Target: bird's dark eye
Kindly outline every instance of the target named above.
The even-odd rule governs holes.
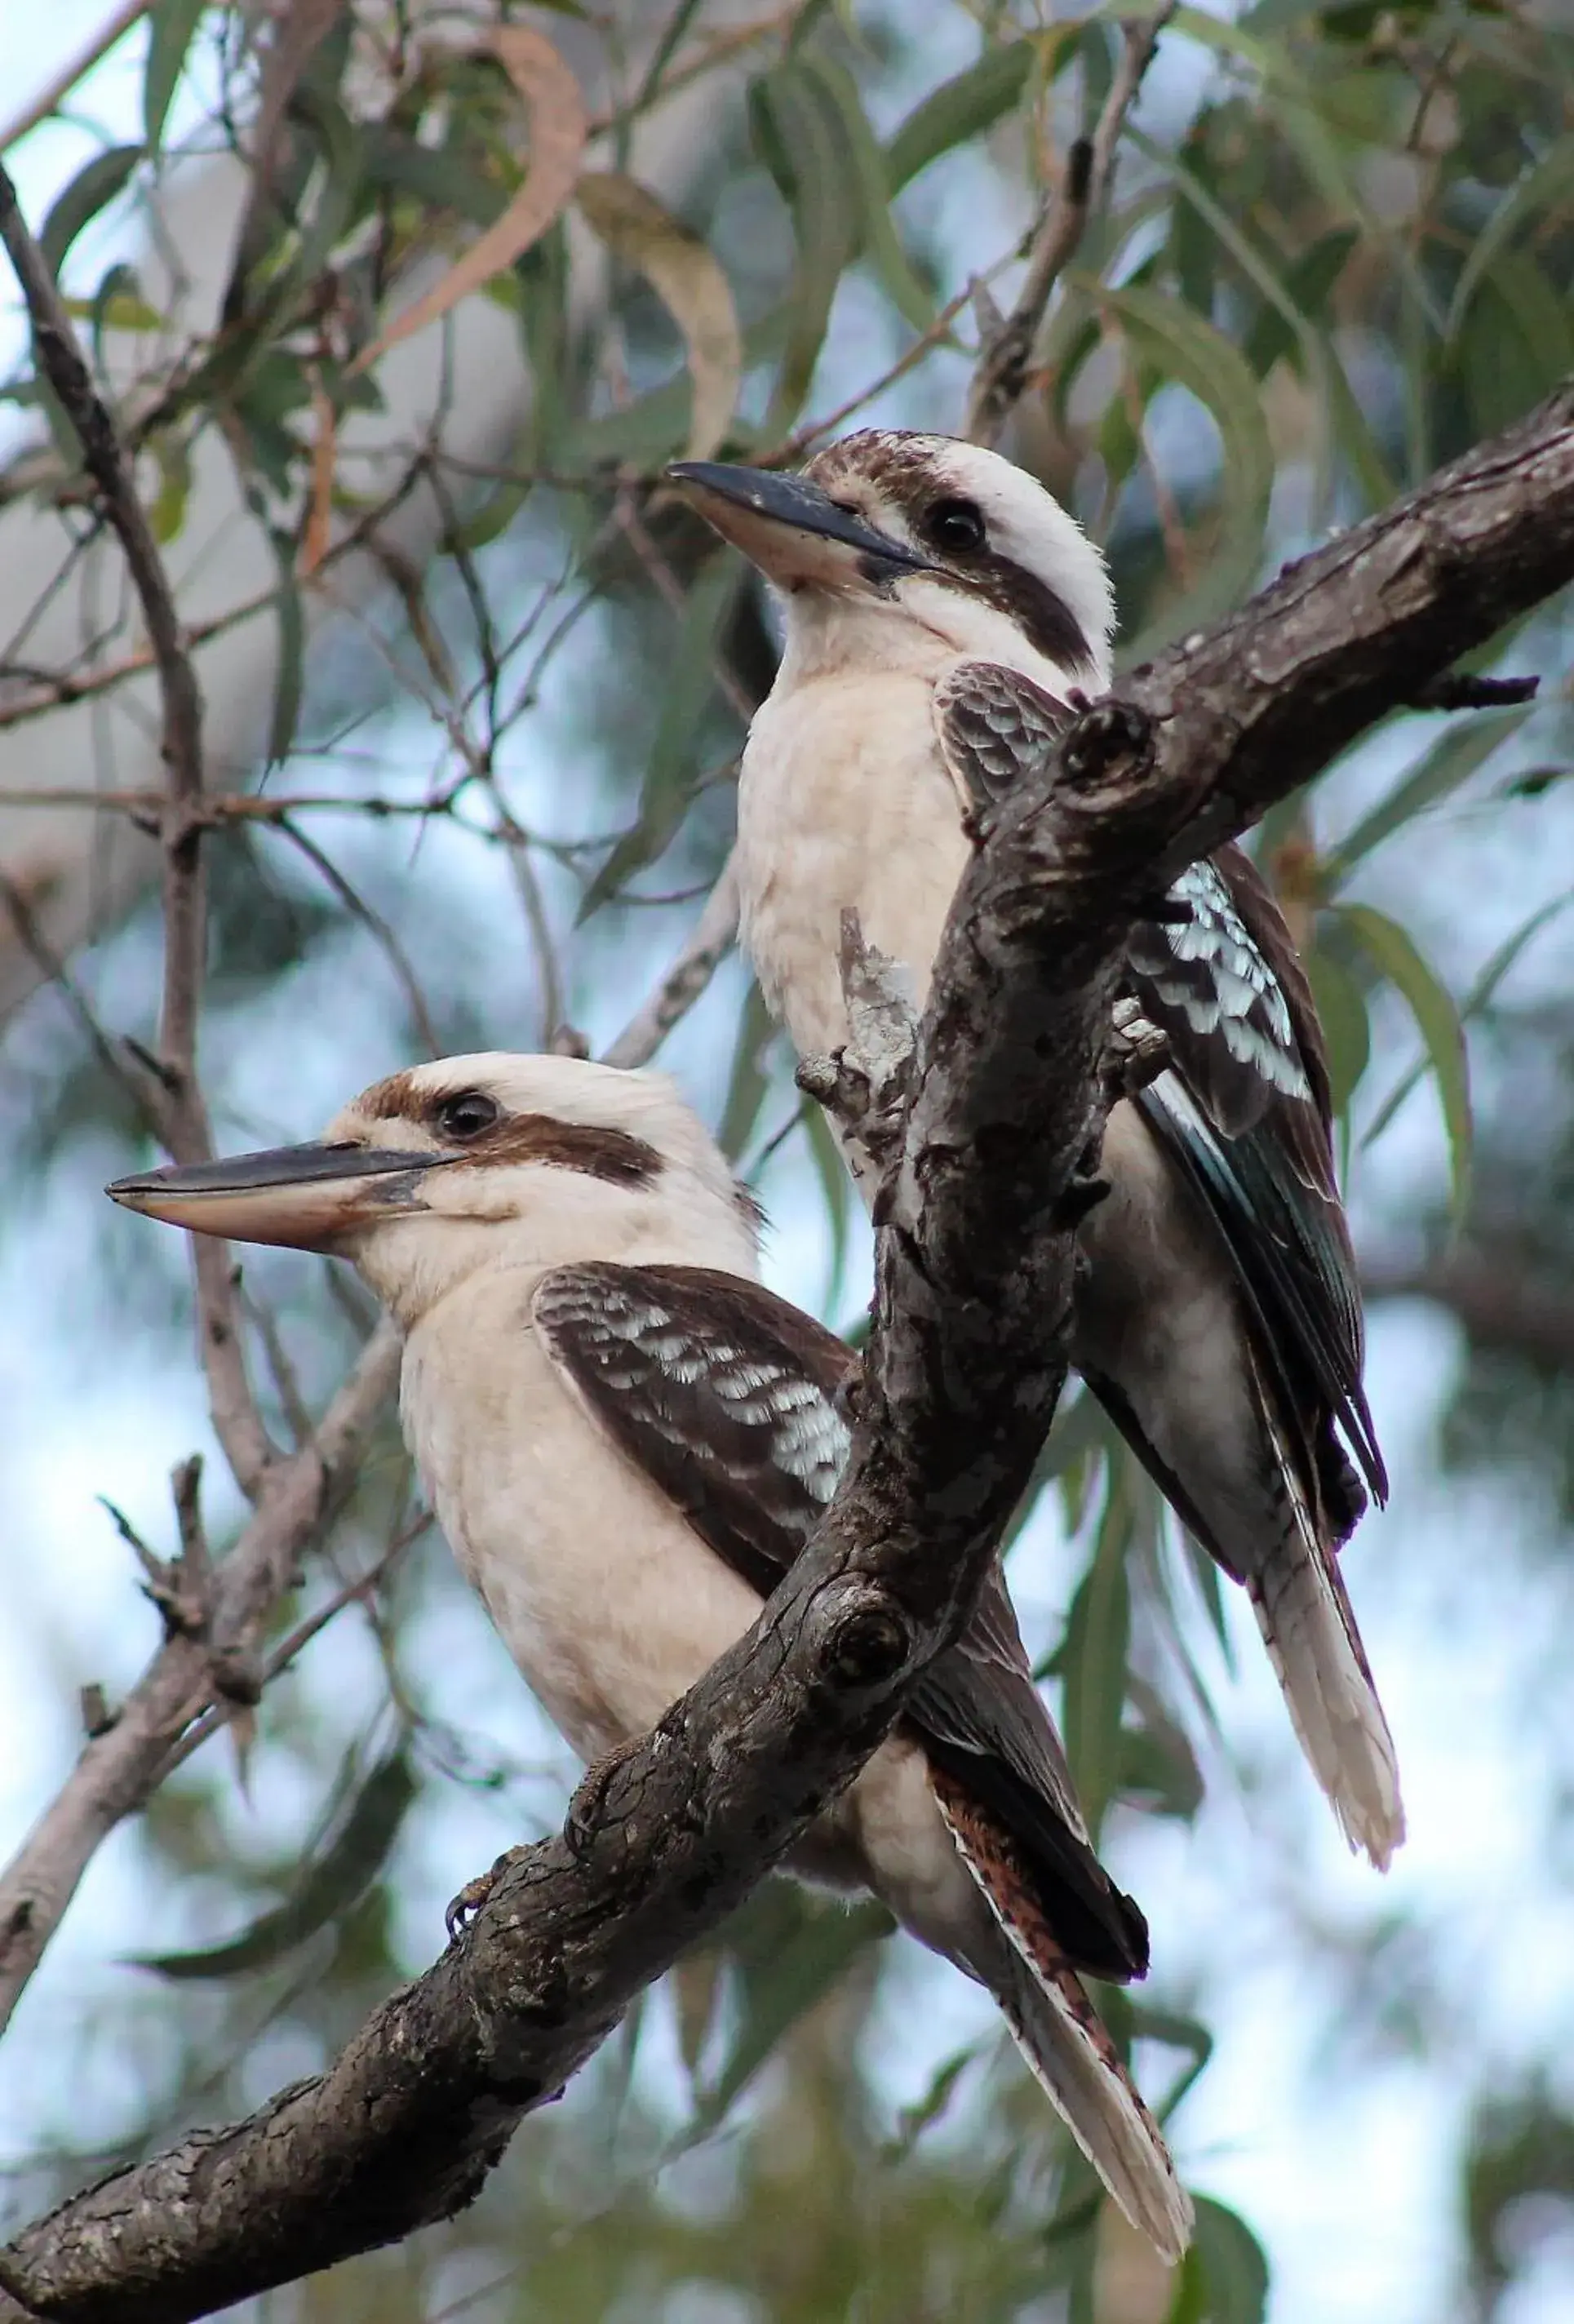
[[[934,547],[945,551],[960,554],[980,549],[986,544],[987,531],[984,518],[979,507],[971,501],[961,497],[942,499],[931,504],[924,512],[920,525],[925,535]]]
[[[495,1125],[502,1117],[502,1108],[492,1097],[482,1091],[465,1091],[442,1100],[436,1110],[435,1118],[437,1129],[444,1137],[458,1141],[473,1140]]]

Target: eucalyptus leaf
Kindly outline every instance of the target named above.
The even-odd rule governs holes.
[[[1450,1151],[1452,1208],[1456,1222],[1463,1217],[1468,1203],[1472,1149],[1472,1118],[1468,1059],[1460,1015],[1450,997],[1404,928],[1381,912],[1365,905],[1336,906],[1341,922],[1408,1004],[1422,1035],[1439,1088]]]
[[[39,233],[39,248],[51,272],[58,277],[65,257],[81,231],[124,191],[145,152],[143,145],[118,145],[97,155],[71,180],[53,203]]]
[[[170,106],[183,72],[191,43],[209,0],[157,0],[149,12],[150,27],[143,90],[143,129],[148,152],[158,154]]]
[[[888,189],[895,194],[943,154],[979,137],[1012,109],[1021,97],[1034,66],[1034,44],[1025,40],[987,46],[976,63],[929,92],[895,130],[885,149],[885,170]]]
[[[684,610],[640,794],[637,824],[617,842],[590,885],[579,907],[578,922],[583,923],[636,872],[665,852],[684,819],[698,773],[695,748],[701,725],[715,699],[715,658],[742,576],[740,561],[723,553],[711,558],[690,589]]]

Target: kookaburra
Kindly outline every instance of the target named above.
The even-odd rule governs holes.
[[[402,1425],[443,1530],[533,1692],[576,1754],[596,1762],[647,1730],[747,1628],[830,1501],[848,1443],[837,1394],[857,1360],[841,1341],[757,1282],[757,1213],[713,1141],[666,1078],[552,1056],[479,1056],[428,1065],[377,1084],[338,1114],[322,1142],[121,1180],[108,1191],[129,1208],[198,1231],[346,1257],[402,1328]],[[989,1987],[1031,2067],[1123,2210],[1169,2258],[1185,2246],[1192,2213],[1163,2141],[1084,1992],[1078,1971],[1124,1982],[1147,1968],[1145,1920],[1094,1856],[998,1568],[962,1641],[923,1674],[894,1733],[796,1848],[791,1868],[815,1882],[872,1890],[915,1935]]]
[[[1367,1502],[1341,1435],[1379,1501],[1387,1486],[1362,1385],[1363,1330],[1353,1256],[1334,1175],[1326,1056],[1308,983],[1274,899],[1243,853],[1231,845],[1189,869],[1129,942],[1125,1000],[1168,1038],[1167,1069],[1109,1116],[1100,1174],[1112,1189],[1082,1229],[1072,1359],[1188,1528],[1249,1594],[1304,1751],[1348,1839],[1383,1868],[1404,1834],[1395,1756],[1336,1559]],[[803,1056],[833,1053],[848,1037],[838,963],[842,912],[855,907],[865,939],[910,970],[922,994],[970,847],[964,811],[999,795],[1069,721],[1072,698],[1109,686],[1114,605],[1101,556],[1038,482],[996,454],[939,436],[867,430],[825,448],[798,477],[705,462],[670,470],[695,507],[776,586],[785,608],[784,654],[771,694],[754,717],[741,770],[738,844],[743,933],[766,999]]]

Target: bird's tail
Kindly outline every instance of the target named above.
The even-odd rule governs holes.
[[[1298,1481],[1294,1466],[1275,1434],[1275,1444],[1287,1506],[1279,1541],[1246,1580],[1256,1617],[1302,1747],[1352,1848],[1361,1848],[1377,1869],[1385,1870],[1405,1831],[1396,1755],[1334,1552],[1324,1541]]]
[[[1168,2262],[1179,2260],[1191,2237],[1194,2215],[1160,2130],[1131,2080],[1084,1987],[1054,1938],[1036,1900],[1012,1879],[1002,1858],[999,1832],[975,1832],[972,1817],[954,1794],[949,1799],[937,1788],[941,1809],[964,1862],[990,1911],[994,1941],[969,1963],[992,1991],[1026,2061],[1123,2213]]]

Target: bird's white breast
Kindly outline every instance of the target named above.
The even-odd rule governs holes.
[[[410,1334],[404,1360],[400,1402],[407,1436],[444,1533],[523,1675],[576,1753],[592,1760],[648,1728],[755,1618],[759,1599],[700,1541],[666,1497],[612,1443],[552,1362],[529,1317],[536,1276],[520,1268],[473,1278],[439,1305]]]
[[[865,938],[908,967],[918,1003],[926,992],[932,959],[970,852],[956,797],[941,759],[932,722],[933,671],[836,671],[776,692],[755,716],[741,769],[738,839],[744,936],[769,1006],[782,1019],[800,1053],[829,1051],[847,1038],[837,967],[842,911],[856,906]]]

